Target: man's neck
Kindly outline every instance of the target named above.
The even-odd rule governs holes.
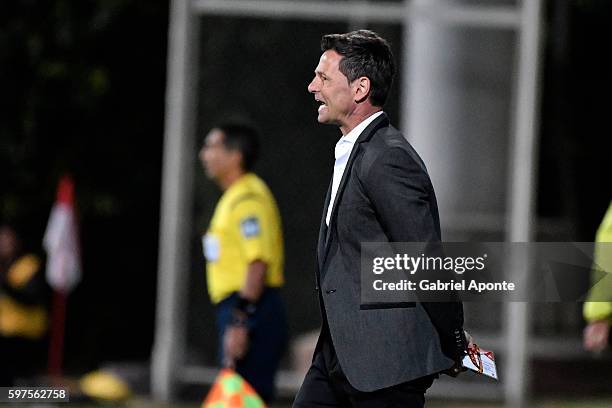
[[[226,174],[225,174],[223,178],[219,180],[219,185],[222,190],[225,191],[243,176],[247,173],[245,171],[241,169],[236,169],[238,170],[231,171]]]
[[[372,115],[382,110],[381,107],[374,106],[370,106],[362,108],[358,107],[351,115],[346,122],[346,124],[340,126],[340,130],[343,136],[345,136],[357,126],[362,122]]]

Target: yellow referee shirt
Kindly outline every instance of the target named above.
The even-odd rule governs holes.
[[[612,324],[612,276],[609,272],[612,271],[612,251],[610,251],[608,246],[596,246],[594,257],[595,264],[600,266],[604,271],[596,270],[593,271],[593,280],[598,283],[591,289],[589,299],[595,299],[598,301],[588,301],[584,303],[583,312],[585,319],[590,322],[600,320],[609,320]],[[612,201],[596,234],[596,243],[612,242]],[[608,272],[603,278],[600,274],[604,272]],[[602,279],[597,282],[598,278]]]
[[[266,273],[266,287],[279,287],[284,283],[283,273],[284,251],[280,216],[275,200],[265,183],[253,173],[247,173],[234,183],[225,191],[217,205],[207,233],[203,238],[204,255],[207,261],[207,284],[211,301],[216,304],[234,292],[242,288],[246,279],[248,265],[257,260],[265,262],[268,266]]]

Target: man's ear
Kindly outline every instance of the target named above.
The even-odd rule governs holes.
[[[371,87],[370,79],[366,77],[358,77],[354,82],[355,88],[355,94],[354,96],[355,102],[360,103],[364,101],[368,98],[370,91],[370,85]]]
[[[230,151],[230,161],[231,159],[233,165],[241,167],[243,167],[243,154],[238,149],[234,149]]]

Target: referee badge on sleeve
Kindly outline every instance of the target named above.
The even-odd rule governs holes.
[[[220,247],[218,238],[214,235],[209,233],[203,236],[202,239],[203,249],[204,255],[207,261],[213,262],[218,260],[220,251]]]
[[[240,224],[241,232],[244,238],[250,238],[255,237],[260,235],[260,225],[258,219],[254,217],[243,218]]]

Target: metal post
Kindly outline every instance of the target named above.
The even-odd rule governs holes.
[[[182,364],[185,339],[185,296],[189,267],[189,235],[192,215],[193,165],[196,152],[193,139],[196,80],[198,36],[198,17],[192,12],[189,0],[171,0],[169,28],[164,149],[162,177],[156,325],[151,367],[151,389],[155,399],[167,401],[172,398],[175,391],[176,368]]]
[[[463,240],[468,238],[472,231],[502,231],[505,208],[505,187],[499,180],[499,166],[507,156],[506,146],[500,138],[500,133],[508,126],[507,113],[510,108],[511,83],[500,80],[496,85],[490,78],[510,77],[508,65],[513,59],[515,45],[512,34],[514,28],[518,28],[520,12],[491,14],[469,14],[458,6],[459,0],[432,1],[428,0],[413,0],[410,4],[412,13],[405,23],[403,42],[407,46],[402,73],[402,87],[403,107],[401,128],[427,164],[437,195],[445,240]],[[456,17],[470,15],[471,23],[483,28],[486,16],[496,15],[503,24],[514,22],[516,26],[505,25],[497,26],[495,32],[462,29],[468,22],[451,20],[454,12]],[[479,85],[465,79],[482,75],[483,79]]]
[[[523,0],[521,7],[521,25],[519,41],[518,69],[514,107],[514,121],[509,185],[510,193],[508,201],[509,211],[507,234],[507,242],[531,242],[534,236],[534,215],[537,166],[536,167],[539,96],[541,0]],[[528,347],[530,304],[526,302],[514,302],[506,304],[506,333],[508,357],[505,369],[505,396],[507,407],[524,407],[528,404],[529,372],[528,368],[529,358],[529,351]],[[520,267],[528,267],[527,260],[515,260]]]
[[[353,16],[349,17],[348,24],[348,31],[352,31],[360,29],[367,29],[368,19],[365,15],[359,15],[357,16]],[[358,7],[367,10],[369,6],[369,0],[358,0],[354,2],[353,1],[354,7]]]
[[[488,6],[481,4],[472,6],[463,4],[455,5],[430,1],[421,3],[417,6],[412,5],[414,0],[406,0],[402,2],[379,1],[373,2],[360,0],[346,1],[339,1],[305,0],[301,1],[287,0],[262,1],[258,0],[193,0],[193,8],[196,13],[209,15],[282,19],[299,19],[307,21],[345,21],[353,19],[362,19],[370,23],[403,23],[408,15],[422,19],[441,22],[448,25],[500,28],[509,28],[513,29],[518,26],[519,18],[515,6]]]

